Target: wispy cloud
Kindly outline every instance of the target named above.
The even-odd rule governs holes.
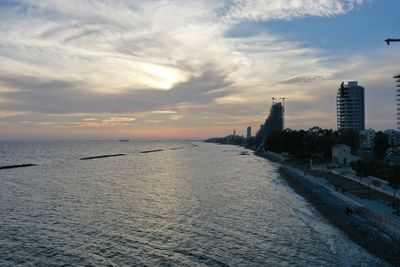
[[[300,75],[302,76],[297,76],[289,78],[285,80],[281,81],[281,83],[286,84],[294,84],[303,83],[307,83],[329,79],[331,77],[328,75]]]
[[[86,123],[106,123],[104,114],[110,114],[108,123],[118,123],[115,118],[140,118],[133,123],[139,127],[147,122],[167,122],[163,127],[188,126],[188,121],[197,126],[213,125],[215,121],[253,121],[264,116],[270,97],[278,94],[296,98],[299,102],[326,97],[318,91],[329,86],[335,88],[340,71],[347,67],[334,62],[338,59],[329,51],[309,46],[267,30],[249,35],[244,34],[230,35],[243,22],[292,20],[310,16],[327,17],[342,15],[363,4],[364,0],[261,0],[213,1],[209,0],[189,1],[180,0],[140,1],[117,0],[113,1],[91,0],[86,1],[70,0],[22,0],[3,3],[0,9],[0,98],[3,112],[11,116],[19,114],[58,114],[67,116],[78,113],[90,114]],[[353,66],[352,70],[360,68]]]
[[[365,0],[272,0],[268,1],[260,0],[240,0],[236,1],[232,1],[232,5],[227,15],[228,20],[236,22],[245,20],[254,21],[285,20],[289,20],[309,16],[328,17],[343,14],[351,10],[356,6],[362,4]]]

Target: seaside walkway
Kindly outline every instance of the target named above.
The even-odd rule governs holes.
[[[285,166],[291,172],[306,179],[312,183],[318,185],[327,189],[331,194],[347,203],[357,211],[356,213],[365,219],[372,222],[398,239],[400,239],[400,217],[393,214],[393,209],[385,204],[375,200],[363,199],[356,196],[348,191],[344,192],[337,191],[334,185],[327,182],[326,178],[314,175],[311,174],[302,169],[291,166]],[[358,180],[354,182],[360,182]]]
[[[337,170],[334,170],[331,172],[346,178],[354,181],[363,185],[379,192],[387,195],[391,197],[399,198],[400,196],[399,192],[390,186],[388,182],[377,178],[375,177],[369,176],[363,177],[361,178],[357,176],[351,171],[349,171],[341,172]]]
[[[292,167],[287,167],[290,168],[292,172],[294,172],[303,177],[307,179],[311,182],[319,185],[329,190],[331,194],[332,194],[343,200],[351,205],[361,207],[364,205],[349,197],[334,190],[334,189],[333,185],[327,183],[325,179],[324,178],[312,175],[305,172],[303,170]]]

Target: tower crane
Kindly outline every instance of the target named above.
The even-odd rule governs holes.
[[[385,39],[385,42],[388,44],[386,45],[390,45],[391,42],[400,42],[400,39],[388,38],[389,39]]]

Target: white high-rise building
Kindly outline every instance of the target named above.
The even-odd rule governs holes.
[[[400,130],[400,74],[398,74],[394,76],[394,79],[396,79],[397,95],[396,94],[397,106],[397,129]]]
[[[343,81],[337,93],[337,126],[338,130],[345,129],[353,129],[359,132],[365,129],[365,115],[364,92],[364,87],[358,85],[358,81],[350,81],[345,85]]]

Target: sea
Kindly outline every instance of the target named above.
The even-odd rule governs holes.
[[[251,154],[242,156],[240,147],[199,142],[176,141],[1,141],[0,146],[0,166],[23,164],[38,164],[32,167],[11,169],[0,169],[0,266],[385,266],[384,263],[354,243],[342,232],[329,223],[307,202],[290,188],[278,172],[279,165]],[[111,154],[125,154],[125,156],[80,160],[86,157],[93,157]],[[140,153],[148,150],[158,150],[150,153]]]

